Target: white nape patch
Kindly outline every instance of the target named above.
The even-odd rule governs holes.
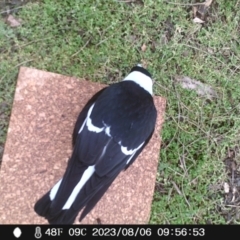
[[[54,186],[51,190],[50,193],[49,197],[50,195],[50,200],[53,201],[55,197],[60,185],[62,181],[62,179],[60,179]]]
[[[75,200],[78,194],[87,181],[93,174],[95,170],[95,165],[91,166],[89,166],[84,172],[81,179],[80,180],[73,190],[67,201],[63,207],[62,209],[64,210],[65,209],[69,209]]]
[[[85,125],[86,124],[88,128],[88,130],[94,132],[98,133],[104,130],[104,127],[102,128],[97,127],[92,124],[92,121],[90,117],[92,111],[95,104],[93,104],[88,111],[87,116],[85,120],[78,133],[79,135],[83,129]]]
[[[152,95],[152,88],[153,82],[151,78],[144,74],[138,71],[135,71],[131,72],[126,78],[125,77],[123,81],[124,81],[128,80],[133,81],[139,85],[147,91]]]
[[[141,64],[137,64],[138,67],[142,67],[142,65]]]
[[[144,142],[141,144],[135,149],[131,150],[127,150],[127,147],[122,146],[120,141],[119,144],[121,147],[121,151],[126,155],[131,155],[135,153],[139,148],[141,148],[144,143]]]

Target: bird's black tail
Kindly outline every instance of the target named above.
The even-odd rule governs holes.
[[[84,208],[79,221],[82,221],[90,211],[94,208],[97,203],[102,197],[117,176],[117,174],[109,178],[102,179],[96,174],[94,174],[85,185],[83,189],[79,193],[72,205],[69,209],[55,208],[54,205],[55,201],[60,201],[61,196],[56,196],[56,198],[53,202],[50,197],[50,191],[47,193],[37,201],[34,207],[35,212],[39,215],[46,218],[50,224],[73,224],[75,219],[82,208]]]
[[[86,197],[82,194],[82,190],[83,190],[85,186],[83,186],[83,189],[77,192],[75,199],[73,196],[73,202],[66,206],[66,203],[77,185],[80,181],[84,173],[88,167],[81,164],[76,163],[74,160],[74,156],[72,156],[69,161],[67,169],[62,179],[48,192],[37,201],[34,207],[35,212],[39,215],[47,219],[50,224],[72,224],[74,221],[79,211],[84,207],[85,201],[84,201]],[[78,200],[78,202],[80,198],[82,203],[79,205],[79,209],[77,210],[73,208],[74,202]]]
[[[39,215],[46,218],[48,220],[49,224],[73,224],[74,221],[78,213],[79,212],[74,211],[70,209],[66,210],[61,210],[57,213],[53,214],[51,212],[51,206],[52,202],[49,196],[50,191],[37,201],[34,207],[35,212]],[[72,216],[67,219],[65,217],[66,211],[70,216]]]
[[[35,212],[39,215],[43,217],[48,217],[49,215],[49,211],[48,211],[50,208],[51,204],[51,200],[49,196],[50,192],[47,193],[41,198],[37,201],[34,207]]]

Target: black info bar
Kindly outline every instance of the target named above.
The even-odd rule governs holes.
[[[209,237],[214,237],[214,239],[218,237],[225,236],[225,234],[233,236],[238,235],[240,230],[240,226],[226,225],[157,225],[0,225],[0,239],[16,239],[57,239],[73,239],[87,237],[93,237],[97,238],[102,237],[111,237],[144,238],[150,238],[155,237],[166,238],[205,239],[209,239]]]

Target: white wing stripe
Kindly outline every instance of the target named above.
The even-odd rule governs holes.
[[[92,121],[89,117],[87,120],[87,126],[89,131],[98,133],[104,130],[104,126],[103,128],[99,128],[97,127],[92,124]]]
[[[141,148],[144,143],[144,142],[141,144],[135,149],[131,150],[127,150],[127,147],[122,146],[120,141],[119,143],[121,146],[121,151],[126,155],[131,155],[135,153],[139,148]]]
[[[80,180],[73,190],[67,201],[63,207],[62,209],[69,209],[75,200],[78,194],[82,188],[88,180],[93,174],[95,170],[95,165],[91,166],[89,166],[84,172],[81,179]]]
[[[137,152],[133,153],[129,159],[127,160],[126,165],[127,165],[135,154]]]
[[[53,201],[55,197],[60,185],[62,181],[62,179],[60,179],[54,186],[51,190],[50,192],[50,196],[49,194],[51,201]]]
[[[83,129],[84,125],[85,126],[87,119],[88,118],[86,118],[78,133],[79,135]]]
[[[79,135],[83,129],[85,125],[86,124],[89,131],[98,133],[104,130],[104,127],[102,128],[97,127],[92,124],[92,119],[90,117],[92,111],[95,104],[93,104],[88,111],[87,116],[85,120],[78,133]]]

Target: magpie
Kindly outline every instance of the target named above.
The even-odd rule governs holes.
[[[149,141],[153,133],[155,126],[157,114],[152,95],[152,87],[153,83],[151,74],[139,64],[132,68],[130,72],[121,82],[115,83],[103,89],[92,97],[85,106],[78,117],[74,128],[72,140],[73,150],[63,177],[54,185],[52,189],[48,192],[35,203],[34,209],[37,214],[47,219],[50,224],[73,224],[79,212],[83,209],[79,221],[81,221],[95,206],[121,171],[126,170],[134,161]]]

